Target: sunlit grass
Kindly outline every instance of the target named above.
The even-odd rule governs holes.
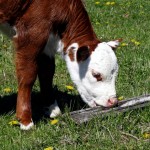
[[[14,50],[10,40],[9,40],[4,36],[0,34],[0,132],[0,150],[43,150],[47,148],[53,148],[57,150],[86,150],[90,149],[94,150],[131,149],[143,149],[147,150],[149,146],[150,118],[150,107],[149,107],[115,115],[113,114],[107,117],[96,117],[87,124],[77,125],[72,121],[70,117],[60,117],[55,120],[52,120],[42,117],[37,121],[34,129],[28,132],[20,131],[19,126],[15,125],[10,125],[9,123],[16,120],[15,115],[15,104],[17,89],[17,85],[15,73],[14,54]],[[150,54],[149,50],[150,46],[149,10],[150,2],[149,0],[118,0],[112,1],[102,0],[86,0],[86,5],[92,24],[97,35],[101,41],[110,41],[110,40],[122,38],[123,40],[116,52],[118,58],[119,68],[119,73],[116,85],[118,96],[123,99],[136,96],[150,93]],[[65,63],[60,56],[56,56],[56,71],[54,81],[54,88],[60,92],[58,98],[60,98],[62,102],[68,99],[71,101],[75,100],[76,101],[80,100],[78,93],[70,79]],[[39,91],[39,85],[37,81],[32,92],[37,94]],[[35,111],[34,118],[38,118],[38,112]],[[67,113],[71,108],[65,108]]]

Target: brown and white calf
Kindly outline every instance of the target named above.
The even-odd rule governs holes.
[[[112,106],[117,103],[115,87],[115,79],[117,75],[118,69],[117,59],[113,50],[112,49],[117,47],[120,41],[100,42],[97,38],[92,27],[87,13],[81,0],[12,0],[0,0],[0,23],[7,23],[14,29],[16,34],[13,37],[14,44],[16,49],[16,71],[18,82],[17,112],[17,117],[20,122],[21,129],[28,130],[33,126],[31,108],[31,93],[32,87],[38,75],[40,83],[41,92],[43,96],[43,99],[51,101],[50,112],[50,116],[54,117],[60,113],[60,110],[56,103],[51,97],[50,89],[52,89],[52,83],[55,67],[54,57],[56,52],[60,52],[66,62],[70,75],[80,94],[85,103],[87,103],[90,107],[94,107],[97,105],[108,107]]]

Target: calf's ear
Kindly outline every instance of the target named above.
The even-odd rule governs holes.
[[[107,42],[108,45],[114,50],[116,50],[122,40],[123,39],[118,39],[118,40]]]
[[[76,54],[77,62],[81,62],[85,60],[90,56],[90,52],[89,47],[85,46],[81,46],[83,47],[79,47]]]

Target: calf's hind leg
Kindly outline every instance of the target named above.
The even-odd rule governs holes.
[[[31,97],[32,87],[36,79],[37,75],[37,65],[36,56],[35,51],[36,53],[36,49],[35,47],[27,46],[24,48],[19,48],[16,53],[16,70],[18,82],[18,92],[17,101],[16,116],[20,123],[20,128],[24,130],[29,130],[33,125],[32,119],[31,102]]]
[[[50,57],[46,55],[43,53],[39,56],[38,61],[38,76],[40,84],[41,93],[43,102],[45,107],[47,107],[48,108],[46,114],[47,112],[49,116],[53,118],[54,117],[55,117],[61,113],[56,101],[55,100],[54,92],[52,86],[53,78],[55,70],[55,61],[54,57]],[[48,107],[49,106],[51,107]]]

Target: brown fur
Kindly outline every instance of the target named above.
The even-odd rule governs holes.
[[[18,82],[18,87],[17,110],[17,117],[23,125],[28,125],[31,121],[31,104],[30,100],[32,87],[37,76],[38,75],[40,83],[41,91],[45,99],[51,99],[50,90],[52,87],[52,80],[55,68],[54,62],[54,58],[51,59],[41,53],[43,50],[47,41],[48,37],[51,32],[59,36],[64,44],[64,55],[68,46],[76,41],[79,45],[79,47],[89,47],[83,50],[84,54],[79,53],[79,61],[87,58],[95,48],[99,40],[97,40],[96,36],[93,30],[87,13],[85,9],[81,0],[17,0],[0,0],[0,23],[6,22],[13,26],[15,26],[17,30],[17,37],[14,37],[14,41],[16,49],[16,70]],[[72,61],[74,60],[71,52],[70,57]],[[52,99],[51,103],[55,102]]]

